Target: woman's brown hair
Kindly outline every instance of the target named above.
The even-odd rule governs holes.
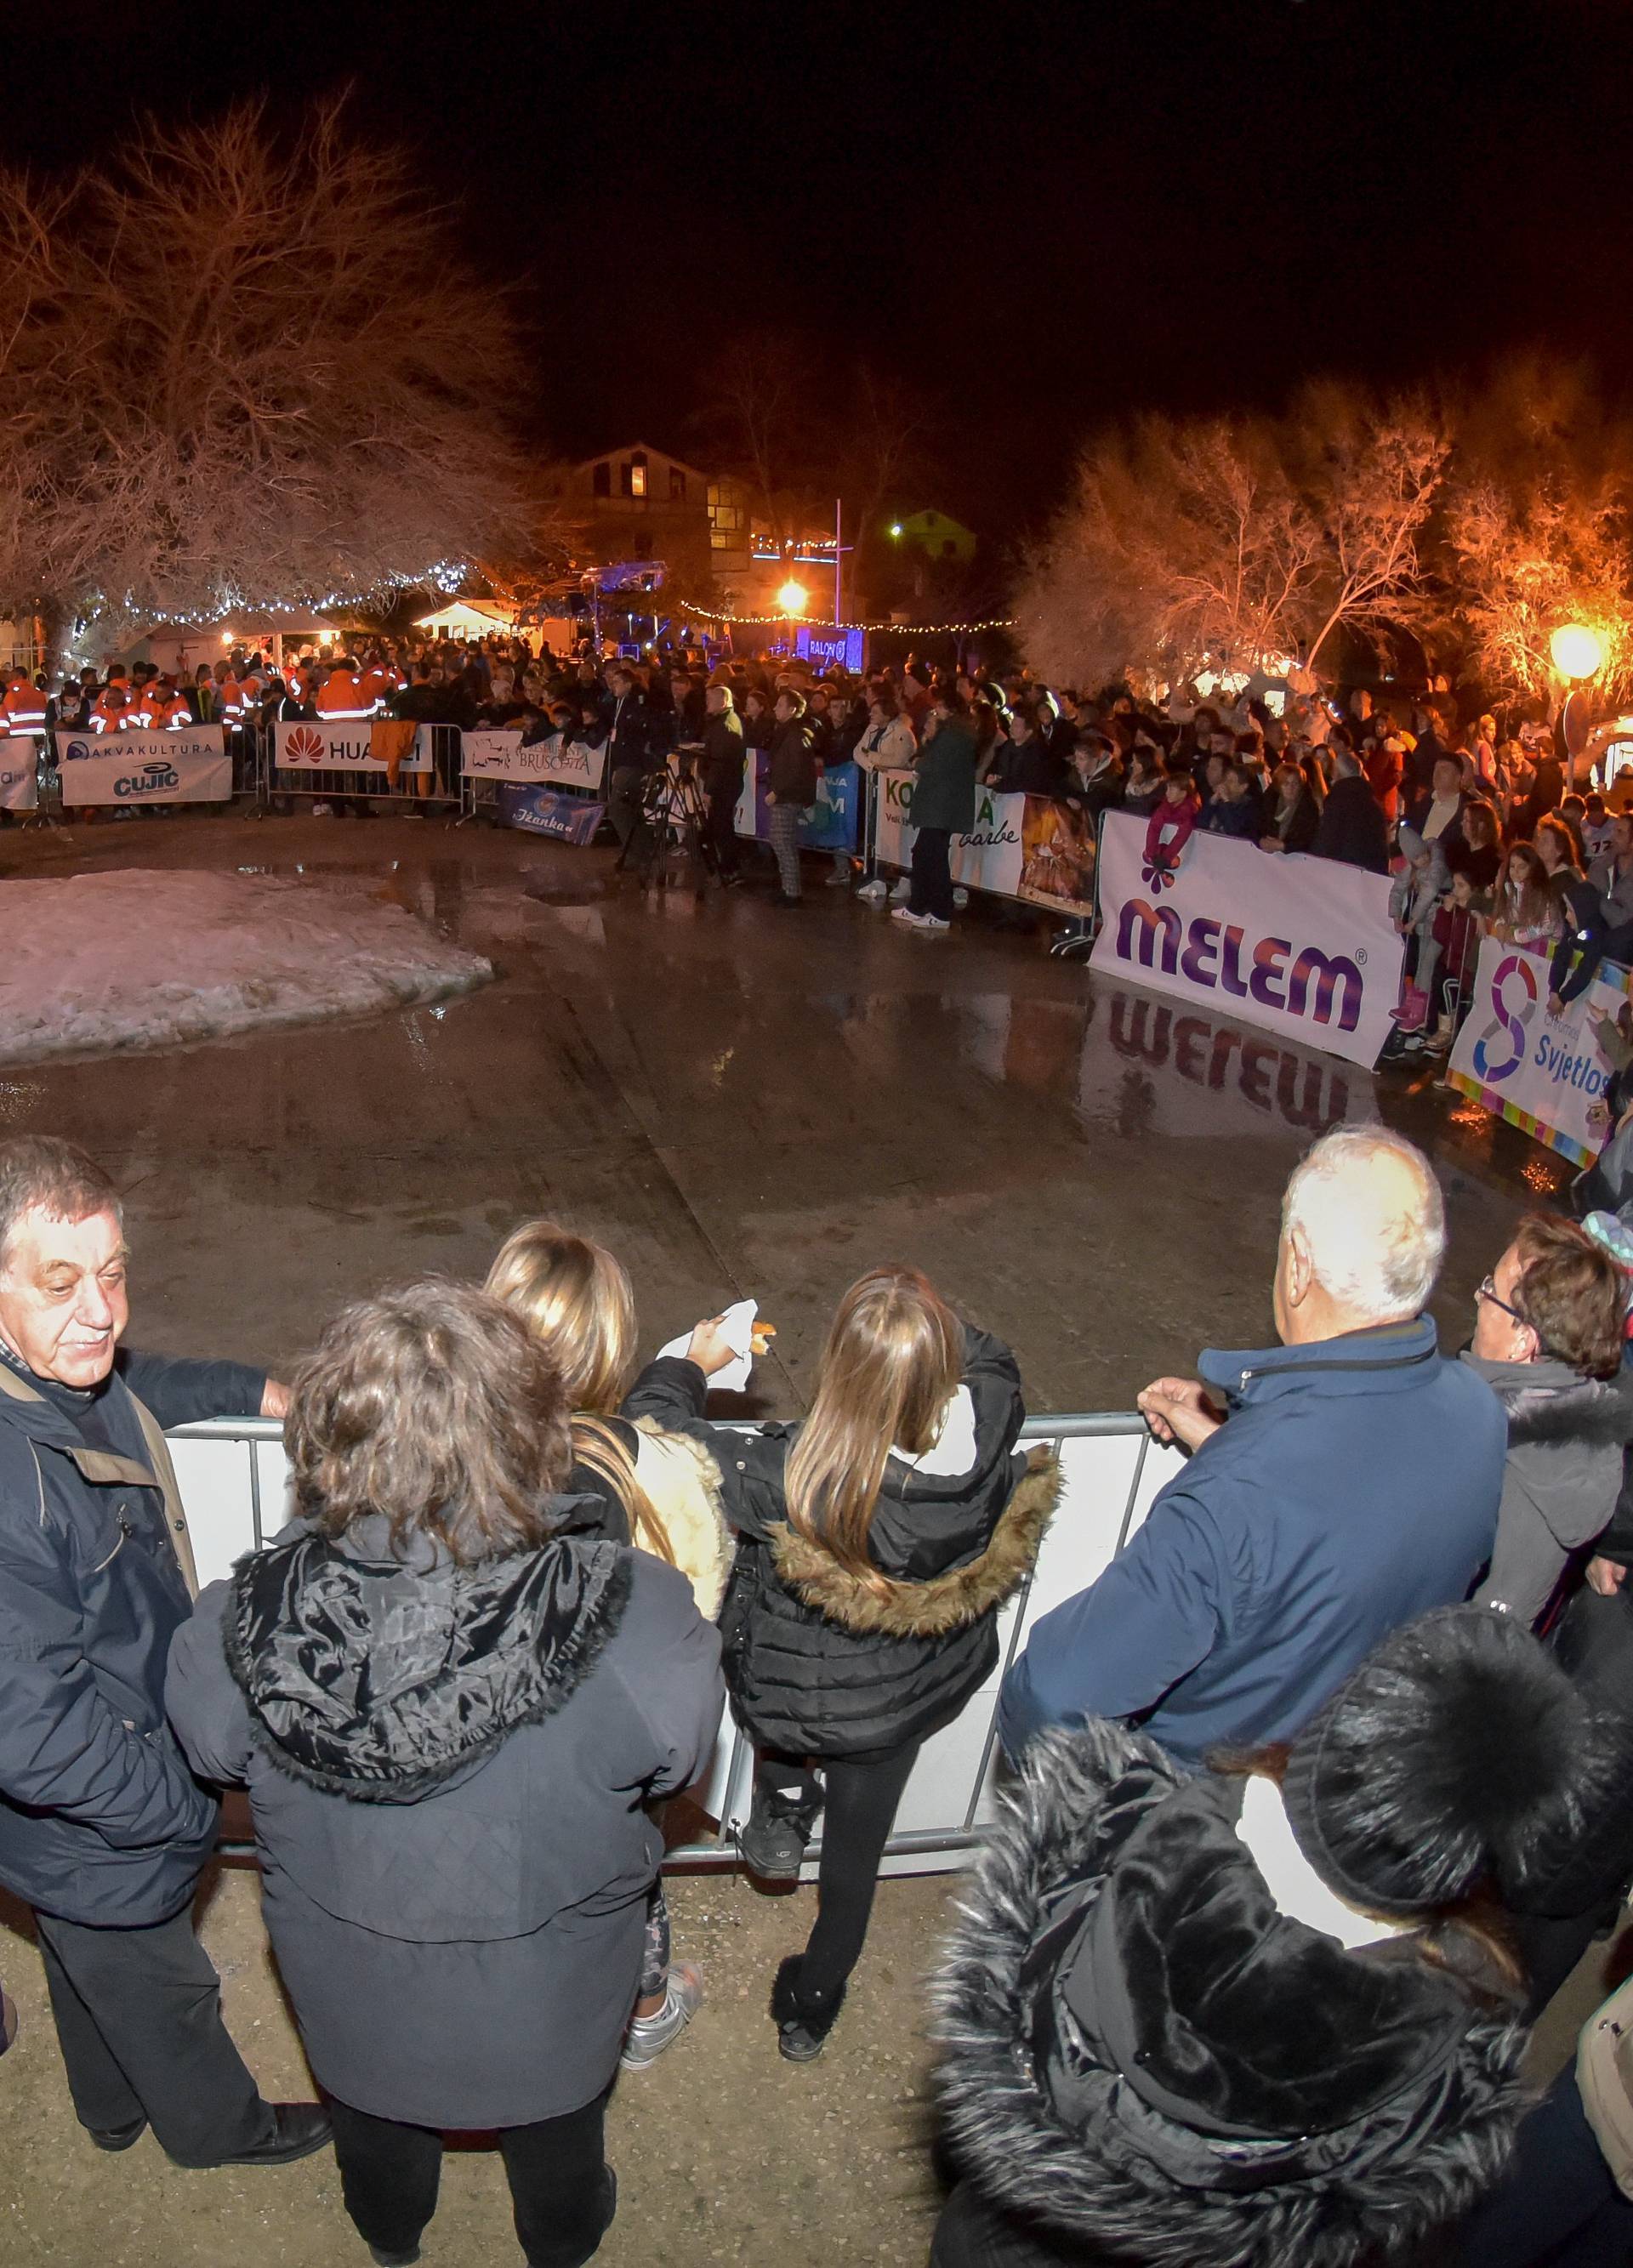
[[[1575,1222],[1550,1215],[1533,1214],[1522,1219],[1514,1241],[1522,1265],[1511,1304],[1536,1333],[1543,1348],[1585,1377],[1610,1381],[1619,1373],[1625,1341],[1628,1280],[1610,1254]]]
[[[334,1538],[369,1513],[386,1518],[395,1550],[423,1535],[442,1544],[456,1561],[466,1565],[538,1549],[553,1531],[550,1499],[561,1490],[571,1465],[567,1396],[555,1366],[517,1315],[484,1292],[430,1278],[341,1310],[296,1374],[284,1429],[297,1501],[322,1533]]]
[[[623,1265],[609,1249],[550,1220],[537,1220],[519,1226],[503,1244],[489,1272],[485,1290],[521,1317],[560,1373],[569,1399],[573,1454],[610,1487],[624,1508],[633,1543],[673,1565],[673,1546],[661,1516],[639,1480],[634,1460],[617,1432],[607,1423],[624,1396],[634,1366],[636,1328],[632,1286]]]
[[[789,1521],[806,1538],[821,1545],[850,1573],[875,1575],[867,1542],[888,1456],[893,1447],[920,1455],[934,1446],[946,1403],[959,1382],[964,1363],[964,1336],[957,1318],[920,1272],[908,1268],[884,1264],[858,1278],[839,1303],[821,1359],[815,1400],[787,1462],[785,1487]]]

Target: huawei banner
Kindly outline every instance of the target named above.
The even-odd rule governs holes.
[[[430,733],[407,720],[320,718],[313,720],[277,721],[273,724],[275,768],[281,770],[387,772],[433,770]]]
[[[1092,968],[1192,1001],[1359,1064],[1372,1065],[1389,1032],[1399,999],[1403,946],[1388,917],[1389,880],[1335,861],[1263,852],[1254,844],[1194,833],[1172,873],[1145,864],[1146,819],[1112,812],[1104,820],[1099,861],[1100,930],[1090,960]]]
[[[1548,955],[1489,939],[1482,943],[1470,1009],[1455,1042],[1446,1072],[1448,1085],[1580,1165],[1590,1164],[1599,1152],[1607,1130],[1591,1122],[1589,1113],[1605,1097],[1613,1067],[1600,1047],[1598,1033],[1607,1019],[1613,1026],[1629,990],[1629,979],[1622,970],[1605,968],[1583,994],[1555,1016],[1548,1014],[1549,961]]]

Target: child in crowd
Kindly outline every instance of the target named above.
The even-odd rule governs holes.
[[[1201,806],[1192,775],[1184,771],[1171,772],[1165,782],[1162,800],[1150,815],[1145,839],[1145,865],[1167,873],[1174,872],[1200,816]]]

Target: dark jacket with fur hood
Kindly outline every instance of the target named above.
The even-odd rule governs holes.
[[[203,1777],[248,1785],[262,1854],[265,1918],[315,2076],[338,2099],[379,2117],[435,2127],[507,2127],[575,2110],[610,2081],[638,1984],[647,1904],[663,1846],[644,1801],[685,1787],[707,1762],[721,1712],[718,1634],[698,1616],[684,1577],[641,1553],[565,1532],[538,1551],[458,1568],[422,1536],[400,1557],[382,1519],[364,1518],[332,1544],[299,1524],[205,1592],[172,1645],[166,1705],[186,1754]],[[557,1500],[563,1529],[595,1508]]]
[[[1157,2268],[1342,2268],[1391,2255],[1464,2211],[1499,2172],[1528,2099],[1517,2077],[1523,2037],[1512,1994],[1465,1933],[1441,1931],[1432,1966],[1416,1934],[1354,1950],[1282,1913],[1235,1828],[1242,1785],[1211,1775],[1187,1781],[1153,1742],[1101,1719],[1077,1733],[1053,1732],[1035,1742],[972,1880],[937,1988],[947,2120],[963,2173],[1000,2219],[1007,2241],[980,2257],[1021,2263],[1112,2257]]]
[[[760,1743],[794,1754],[863,1760],[908,1742],[922,1740],[951,1720],[997,1664],[996,1610],[1029,1574],[1059,1493],[1058,1465],[1043,1454],[1031,1461],[1015,1447],[1024,1414],[1015,1359],[998,1340],[967,1325],[963,1383],[970,1391],[975,1419],[975,1462],[957,1477],[917,1472],[893,1456],[888,1462],[868,1540],[878,1580],[859,1579],[787,1524],[783,1470],[799,1426],[780,1422],[742,1435],[701,1423],[707,1381],[691,1361],[660,1359],[643,1373],[625,1407],[706,1440],[720,1469],[724,1512],[740,1540],[722,1617],[724,1672],[737,1717]]]
[[[1561,1360],[1548,1357],[1529,1364],[1496,1363],[1469,1351],[1461,1359],[1489,1385],[1504,1405],[1508,1423],[1508,1447],[1492,1561],[1475,1598],[1482,1603],[1500,1606],[1529,1625],[1542,1614],[1572,1554],[1592,1543],[1610,1520],[1622,1484],[1624,1452],[1633,1435],[1633,1391],[1622,1378],[1607,1383],[1584,1378]]]

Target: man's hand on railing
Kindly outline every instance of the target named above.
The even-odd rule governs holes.
[[[1209,1399],[1200,1381],[1165,1376],[1152,1382],[1136,1396],[1136,1404],[1156,1440],[1176,1444],[1194,1451],[1219,1428],[1224,1415]]]

